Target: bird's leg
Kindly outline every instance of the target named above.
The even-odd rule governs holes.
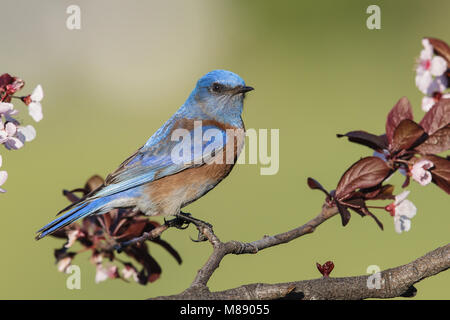
[[[176,218],[174,219],[179,219],[183,221],[189,225],[189,223],[191,223],[195,225],[199,231],[199,232],[197,240],[195,240],[191,238],[192,241],[197,242],[207,241],[208,240],[206,236],[201,232],[201,227],[205,227],[211,230],[212,230],[213,226],[210,224],[202,220],[195,218],[189,213],[185,213],[180,211],[177,215],[176,213]]]
[[[164,225],[168,226],[169,227],[174,227],[178,229],[184,230],[185,229],[189,226],[189,222],[177,216],[173,219],[169,220],[166,220],[164,217]]]
[[[187,222],[188,223],[192,223],[197,226],[204,226],[210,228],[214,227],[213,226],[207,222],[204,221],[199,219],[195,218],[189,213],[182,212],[180,211],[177,215],[176,213],[176,217],[181,219]]]

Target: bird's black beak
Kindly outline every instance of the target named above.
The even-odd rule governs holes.
[[[254,90],[254,88],[250,86],[241,86],[237,88],[236,89],[235,94],[244,93]]]
[[[252,88],[254,87],[244,86],[240,86],[233,89],[233,96],[240,93],[244,94],[245,97],[245,93],[256,89]]]

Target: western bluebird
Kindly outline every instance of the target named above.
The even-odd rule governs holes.
[[[108,175],[103,185],[75,203],[59,212],[64,214],[37,231],[37,240],[84,217],[103,214],[115,208],[133,207],[149,216],[160,215],[179,215],[181,208],[198,199],[213,188],[230,173],[244,143],[244,124],[241,117],[245,93],[254,89],[245,85],[244,80],[236,74],[226,70],[215,70],[208,73],[201,78],[187,100],[170,119],[153,134],[145,144],[126,160],[112,173]],[[181,143],[173,137],[180,132],[188,132],[190,148],[179,150]],[[210,139],[204,139],[208,132],[217,133]],[[229,131],[240,132],[230,137]],[[183,153],[183,162],[176,156]],[[195,135],[200,131],[200,139]],[[227,161],[223,158],[226,153]]]

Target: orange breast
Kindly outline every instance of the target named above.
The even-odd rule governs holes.
[[[151,183],[145,187],[145,192],[152,203],[151,212],[147,212],[148,215],[174,215],[183,207],[201,197],[213,188],[229,174],[233,167],[241,151],[245,141],[245,133],[243,129],[236,131],[232,139],[227,139],[227,144],[220,153],[216,154],[209,163],[196,167],[187,169],[176,174],[164,177]]]

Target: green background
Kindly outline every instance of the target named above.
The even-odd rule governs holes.
[[[414,66],[421,49],[421,37],[432,36],[450,42],[449,22],[450,3],[445,1],[314,1],[76,1],[81,8],[81,30],[70,31],[66,27],[66,8],[75,1],[10,1],[2,3],[0,25],[2,29],[1,70],[23,78],[27,84],[21,93],[29,93],[38,83],[44,87],[44,120],[34,124],[23,106],[17,103],[22,123],[35,125],[38,138],[20,150],[12,152],[2,149],[3,168],[10,176],[4,187],[9,192],[0,195],[1,232],[0,237],[0,299],[138,299],[178,293],[187,287],[211,251],[209,243],[192,243],[188,237],[197,235],[193,228],[184,231],[170,230],[163,235],[183,256],[183,264],[179,265],[162,249],[154,245],[150,249],[163,268],[161,279],[146,286],[115,280],[94,284],[95,270],[88,260],[89,254],[79,255],[74,262],[82,269],[81,290],[66,290],[66,274],[57,272],[52,249],[62,246],[62,241],[49,237],[36,243],[33,232],[53,218],[56,212],[68,204],[60,190],[80,187],[93,174],[106,175],[142,144],[185,100],[199,77],[213,69],[224,68],[238,73],[256,90],[247,96],[243,118],[248,128],[280,128],[280,171],[274,176],[261,176],[259,165],[238,165],[227,179],[207,195],[187,208],[194,216],[211,222],[221,240],[254,241],[265,235],[286,231],[304,223],[319,212],[323,201],[322,193],[306,188],[306,177],[314,177],[330,190],[334,188],[345,169],[360,157],[370,155],[369,149],[337,139],[334,134],[360,129],[375,133],[383,133],[386,114],[401,96],[407,96],[413,105],[416,120],[424,115],[420,107],[421,95],[414,83]],[[422,187],[412,182],[410,198],[419,209],[410,232],[399,235],[394,230],[392,218],[383,210],[375,211],[386,227],[382,232],[371,219],[353,215],[349,225],[343,228],[338,216],[326,222],[316,232],[288,244],[265,250],[256,255],[227,256],[210,282],[211,290],[221,290],[253,282],[272,283],[317,278],[316,262],[334,261],[333,277],[363,275],[370,264],[384,269],[406,263],[448,242],[450,198],[434,185]],[[447,272],[418,283],[417,299],[449,299],[450,276]],[[371,3],[381,6],[381,30],[368,30],[366,9]],[[399,192],[403,178],[398,176],[393,180]]]

